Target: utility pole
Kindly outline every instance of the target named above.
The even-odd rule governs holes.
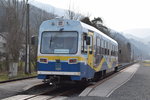
[[[26,55],[25,68],[25,74],[27,74],[31,73],[30,64],[30,30],[29,17],[29,7],[28,0],[26,2]]]

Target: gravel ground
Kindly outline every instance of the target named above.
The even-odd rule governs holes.
[[[24,91],[24,88],[30,86],[41,82],[42,81],[37,79],[33,78],[35,79],[28,79],[19,81],[4,83],[0,84],[0,99],[6,98],[17,94],[18,93]]]
[[[150,66],[143,66],[141,65],[137,72],[135,74],[132,78],[131,80],[130,80],[122,86],[115,91],[108,97],[94,97],[90,96],[86,97],[79,97],[69,98],[69,100],[150,100]]]

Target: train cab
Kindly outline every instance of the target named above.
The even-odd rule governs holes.
[[[95,73],[104,71],[105,70],[113,68],[117,66],[117,56],[118,46],[117,42],[104,34],[93,27],[83,23],[79,21],[70,20],[66,19],[61,19],[57,18],[57,19],[48,20],[43,22],[40,27],[38,41],[39,39],[38,46],[38,58],[37,62],[38,72],[38,79],[42,79],[46,82],[51,82],[54,80],[60,81],[64,80],[79,81],[85,79],[90,79],[94,78],[95,74]]]

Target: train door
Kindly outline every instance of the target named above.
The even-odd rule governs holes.
[[[88,65],[92,68],[93,68],[94,62],[94,50],[93,39],[94,33],[92,32],[88,32],[88,36],[90,39],[90,44],[88,46],[88,53],[87,51],[88,57]]]

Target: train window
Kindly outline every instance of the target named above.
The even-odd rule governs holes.
[[[106,55],[108,55],[108,48],[109,50],[108,46],[108,42],[106,42],[106,46],[107,50],[106,51]]]
[[[106,48],[106,41],[104,39],[104,48]]]
[[[100,38],[98,36],[97,42],[98,54],[100,54]]]
[[[104,54],[104,48],[102,46],[101,50],[102,48],[102,54]]]
[[[108,56],[109,54],[109,48],[108,50]]]
[[[97,41],[97,46],[100,46],[100,38],[98,36]]]
[[[101,47],[103,47],[103,40],[101,40]]]
[[[106,48],[108,48],[108,42],[106,42]]]
[[[111,49],[111,57],[113,55],[113,51]]]
[[[96,37],[96,49],[95,47],[96,50],[95,55],[99,54],[98,53],[98,37]]]
[[[82,36],[81,51],[83,53],[87,53],[87,49],[86,40],[86,36],[87,36],[85,32]]]
[[[96,40],[96,54],[99,54],[99,45],[98,47],[99,43],[99,37],[97,37]]]
[[[107,55],[107,49],[105,47],[105,55]]]
[[[118,56],[118,52],[116,50],[115,55]]]
[[[103,54],[103,39],[101,39],[100,50],[100,54]]]
[[[102,54],[105,55],[106,55],[106,49],[105,51],[106,47],[106,42],[107,41],[103,40],[102,47]]]
[[[76,32],[43,32],[42,34],[41,49],[41,53],[50,54],[73,54],[77,53],[78,47],[78,33]],[[71,42],[68,42],[69,41]]]
[[[103,54],[105,54],[105,46],[104,44],[103,50]],[[104,43],[105,43],[105,42],[104,41]]]
[[[111,56],[114,56],[114,47],[115,46],[111,45]]]
[[[93,49],[92,51],[93,47],[93,37],[92,36],[88,36],[90,37],[90,42],[89,49],[89,53],[92,54],[92,53]]]
[[[109,55],[111,55],[111,43],[109,43]]]
[[[115,56],[115,49],[113,44],[112,52],[112,56]]]

